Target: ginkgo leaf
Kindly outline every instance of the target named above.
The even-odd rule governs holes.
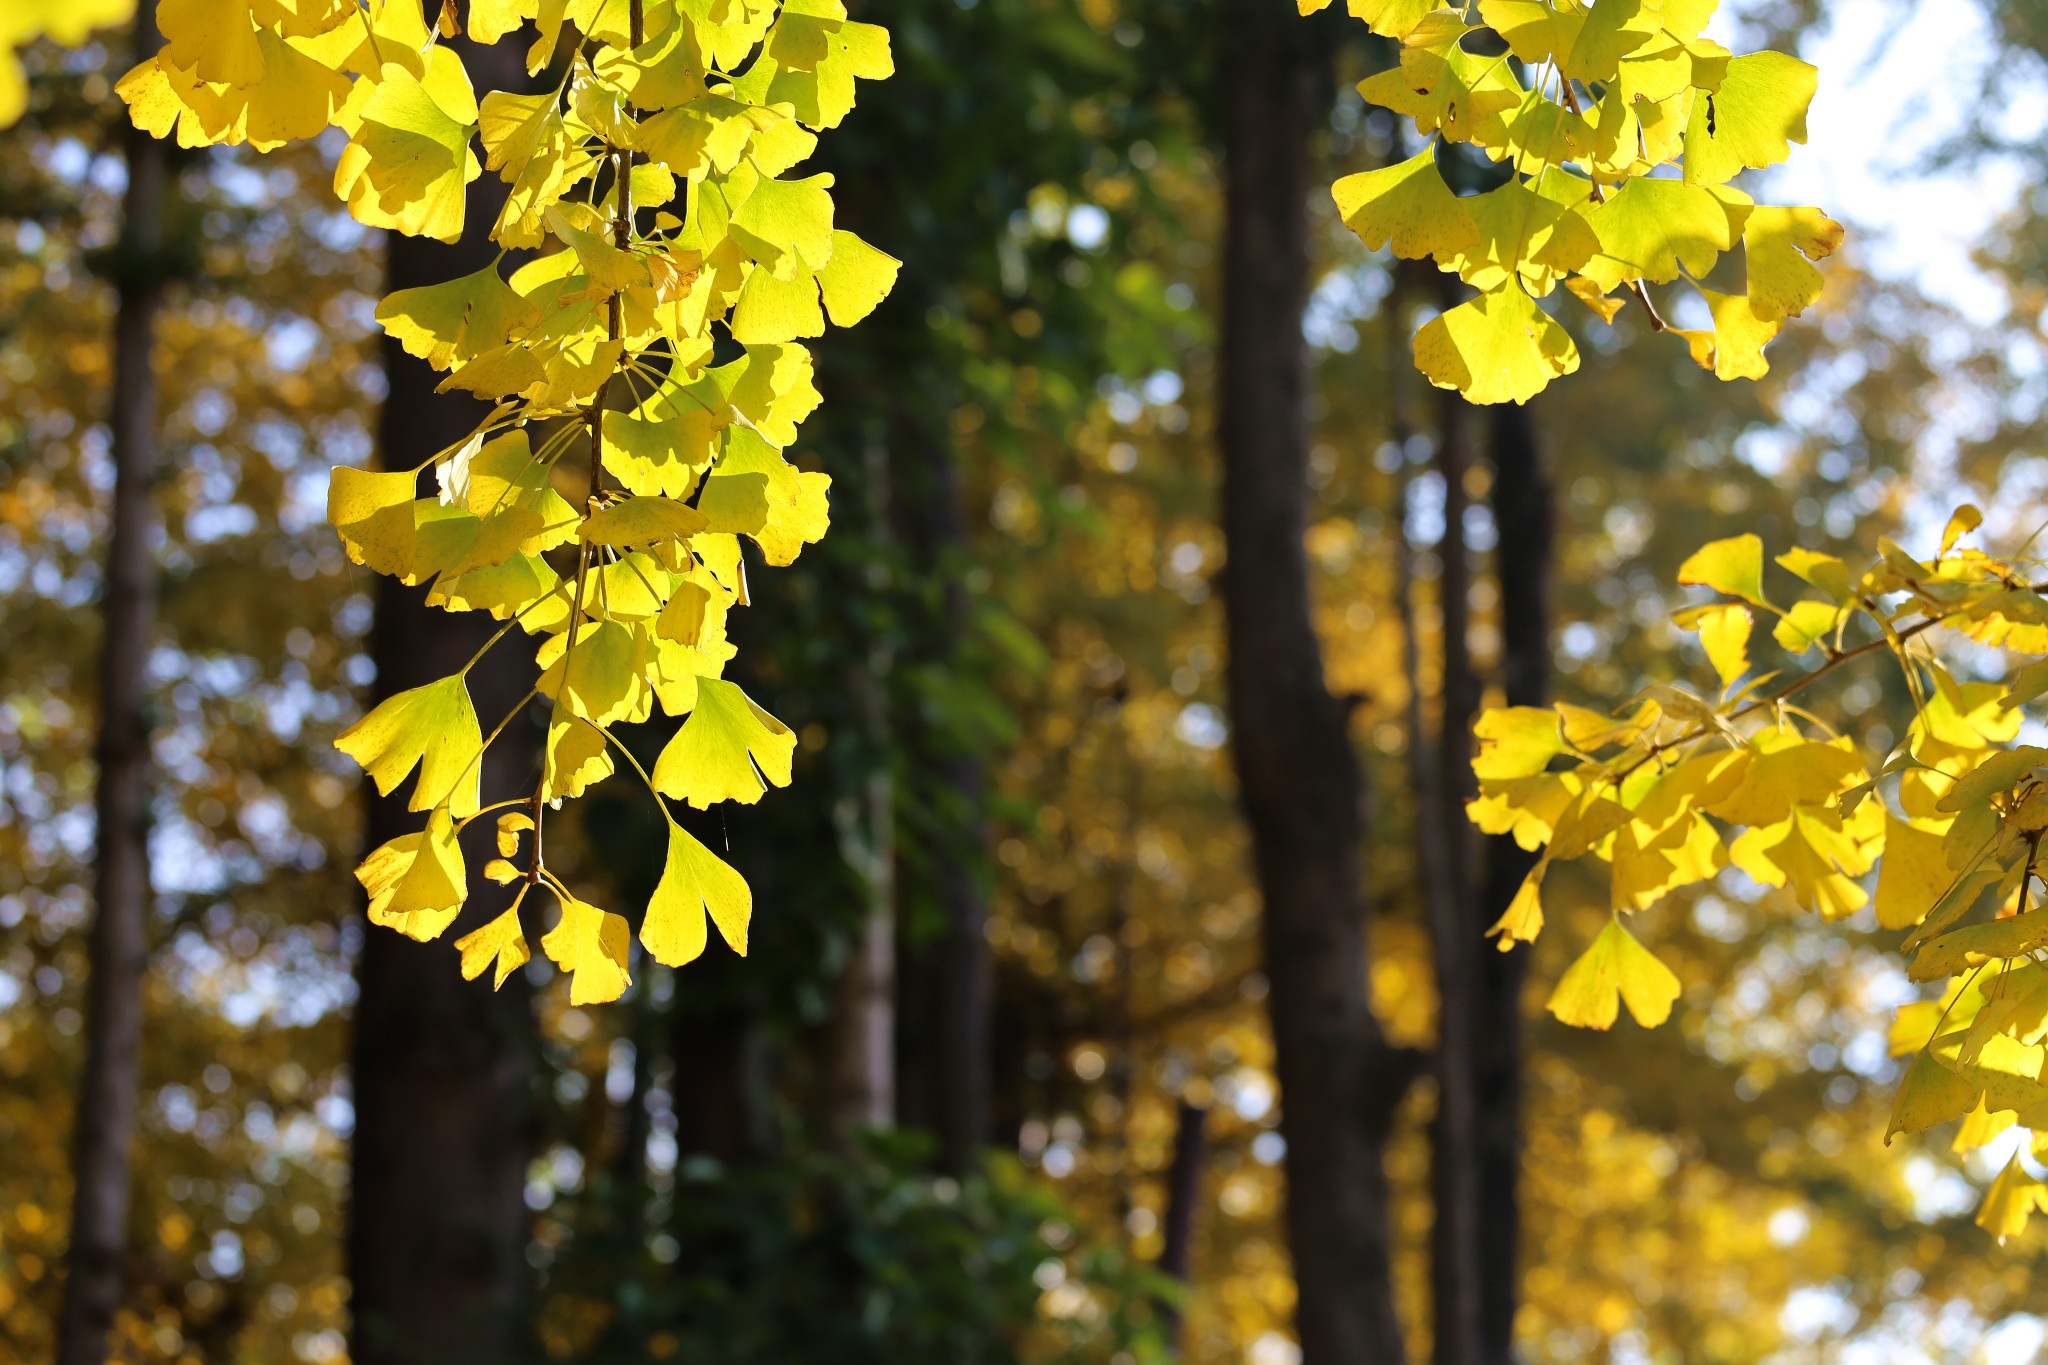
[[[437,938],[456,919],[467,893],[466,870],[450,814],[445,808],[433,811],[425,830],[393,839],[372,852],[354,874],[369,895],[368,917],[373,924],[394,929],[421,942]]]
[[[595,725],[558,707],[551,717],[545,743],[542,790],[546,800],[580,797],[588,787],[610,776],[616,768],[604,732]]]
[[[1620,1004],[1625,1001],[1632,1016],[1643,1027],[1656,1027],[1664,1023],[1681,991],[1679,979],[1616,920],[1611,920],[1592,946],[1567,970],[1547,1004],[1551,1013],[1566,1025],[1606,1030],[1617,1020]]]
[[[1542,880],[1548,864],[1540,863],[1525,877],[1507,909],[1486,933],[1497,938],[1499,951],[1511,952],[1516,942],[1535,942],[1544,925],[1544,914],[1540,899]]]
[[[1761,539],[1752,533],[1745,534],[1709,543],[1686,559],[1679,569],[1676,580],[1682,584],[1705,586],[1727,595],[1741,598],[1758,605],[1766,605],[1761,583],[1763,560]]]
[[[796,739],[794,733],[751,700],[736,684],[707,678],[699,681],[697,705],[658,758],[652,777],[659,792],[702,810],[724,799],[750,805],[758,801],[769,785],[786,786],[790,782]]]
[[[1788,55],[1769,51],[1731,59],[1718,89],[1695,100],[1685,140],[1684,179],[1688,185],[1721,184],[1745,169],[1769,167],[1787,158],[1791,144],[1807,140],[1807,111],[1819,85],[1815,67]]]
[[[436,285],[396,291],[379,303],[375,317],[408,353],[428,361],[434,368],[444,370],[509,341],[513,333],[535,326],[541,316],[539,308],[504,282],[493,265]]]
[[[459,58],[449,48],[434,48],[425,80],[416,77],[399,62],[388,62],[362,111],[362,122],[337,163],[335,190],[359,222],[454,243],[462,233],[465,185],[483,172],[468,146],[478,109]]]
[[[1982,525],[1984,520],[1982,511],[1973,504],[1964,504],[1954,511],[1944,528],[1941,543],[1941,553],[1946,556],[1960,539]]]
[[[1673,616],[1674,623],[1698,633],[1701,644],[1725,689],[1732,686],[1749,668],[1748,643],[1753,627],[1753,616],[1747,607],[1735,604],[1722,604],[1688,610]]]
[[[709,524],[704,512],[671,498],[652,496],[639,496],[620,501],[593,514],[583,522],[580,535],[586,543],[617,548],[633,548],[681,540],[706,529]]]
[[[457,819],[477,811],[482,733],[463,678],[457,674],[389,697],[335,739],[335,747],[356,761],[375,782],[380,793],[388,795],[418,765],[421,772],[408,808],[417,811],[447,805]]]
[[[1961,1117],[1977,1102],[1980,1092],[1954,1072],[1937,1061],[1928,1052],[1921,1052],[1914,1060],[1899,1083],[1885,1137],[1886,1145],[1898,1134],[1920,1132],[1944,1122]]]
[[[1748,293],[1754,313],[1761,320],[1777,320],[1802,312],[1820,296],[1824,279],[1813,263],[1834,254],[1844,239],[1844,227],[1813,208],[1758,205],[1745,222],[1744,239],[1748,273]]]
[[[728,325],[734,338],[745,345],[772,344],[825,335],[825,323],[816,277],[800,268],[792,279],[779,279],[772,271],[757,264],[749,269]]]
[[[867,317],[893,289],[901,262],[848,231],[836,229],[831,234],[831,257],[816,275],[826,313],[835,327],[850,327]]]
[[[631,929],[624,918],[577,899],[561,897],[561,919],[540,941],[549,960],[570,976],[570,1003],[577,1006],[607,1003],[618,999],[630,984],[628,961]]]
[[[1433,145],[1406,161],[1380,170],[1351,175],[1338,180],[1331,190],[1341,218],[1371,251],[1390,245],[1396,255],[1413,260],[1432,256],[1442,259],[1477,248],[1480,230],[1465,202],[1452,192],[1437,166]]]
[[[375,472],[338,465],[331,470],[328,503],[328,519],[341,538],[350,559],[383,574],[402,577],[411,575],[415,540],[413,504],[418,488],[418,476],[411,471]]]
[[[1803,600],[1794,603],[1773,629],[1773,638],[1783,649],[1796,654],[1829,642],[1835,634],[1844,617],[1843,609],[1833,603],[1810,600]]]
[[[1974,1220],[1977,1225],[1993,1235],[2001,1245],[2024,1232],[2031,1214],[2037,1211],[2048,1211],[2048,1186],[2024,1169],[2016,1151],[1989,1188]]]
[[[621,721],[645,719],[649,705],[645,674],[649,645],[645,625],[632,627],[610,620],[586,621],[576,629],[572,648],[567,634],[549,638],[537,652],[537,661],[544,670],[538,684],[541,695],[567,703],[569,712],[601,727]]]
[[[664,872],[642,922],[640,941],[657,962],[678,968],[700,956],[707,942],[706,917],[716,924],[724,940],[735,953],[745,956],[752,903],[751,892],[740,875],[686,831],[672,823],[668,827],[668,846]]]
[[[717,452],[717,438],[727,419],[721,414],[702,407],[685,406],[673,412],[648,419],[613,410],[603,411],[604,465],[627,490],[643,498],[656,497],[679,499],[688,497]]]
[[[1706,275],[1722,252],[1733,246],[1735,236],[1724,204],[1706,189],[1674,180],[1633,178],[1620,191],[1585,215],[1598,241],[1599,253],[1584,265],[1584,274],[1606,292],[1634,279],[1663,284],[1676,279],[1681,270],[1697,278]]]
[[[1776,557],[1776,562],[1798,577],[1826,593],[1838,603],[1847,602],[1853,593],[1845,563],[1838,557],[1796,548]]]
[[[744,249],[781,279],[793,278],[798,264],[814,274],[826,265],[834,251],[832,203],[828,192],[835,180],[831,174],[819,174],[799,181],[762,178],[730,217],[729,230]],[[785,256],[794,258],[786,267]]]
[[[474,980],[488,968],[495,968],[493,990],[501,988],[507,978],[530,960],[530,951],[520,923],[518,906],[516,904],[491,921],[457,941],[455,945],[461,955],[461,970],[465,980]]]
[[[1437,0],[1347,0],[1347,9],[1350,16],[1364,21],[1374,32],[1397,40],[1405,37],[1430,13],[1440,7]],[[1302,13],[1307,14],[1323,8],[1330,0],[1312,0],[1302,0]]]
[[[1568,333],[1516,284],[1509,284],[1467,302],[1434,319],[1417,334],[1414,345],[1417,364],[1436,387],[1460,390],[1474,404],[1523,403],[1543,390],[1553,378],[1577,371],[1580,356]]]
[[[724,454],[706,483],[698,505],[712,530],[750,535],[760,545],[770,565],[792,564],[803,546],[821,539],[829,526],[829,475],[819,471],[800,471],[752,431],[734,427],[726,435]]]
[[[1517,707],[1487,709],[1474,724],[1474,733],[1481,745],[1471,764],[1475,775],[1485,782],[1532,776],[1544,771],[1552,757],[1569,752],[1557,712],[1546,708]]]

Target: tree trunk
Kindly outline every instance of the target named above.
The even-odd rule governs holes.
[[[1381,1365],[1404,1358],[1392,1291],[1384,1147],[1407,1075],[1407,1058],[1387,1045],[1370,1008],[1361,870],[1363,779],[1348,733],[1348,705],[1327,691],[1312,619],[1305,548],[1308,367],[1301,325],[1308,284],[1306,204],[1310,188],[1310,138],[1322,121],[1324,84],[1321,30],[1274,0],[1228,0],[1219,37],[1219,111],[1226,153],[1226,232],[1218,387],[1223,479],[1221,518],[1229,549],[1224,588],[1233,751],[1264,904],[1263,937],[1287,1151],[1287,1230],[1298,1289],[1297,1324],[1305,1365]]]
[[[154,616],[152,484],[156,465],[157,392],[153,371],[155,321],[162,295],[162,225],[166,180],[166,148],[147,133],[131,127],[124,130],[128,179],[119,247],[110,422],[114,479],[104,594],[97,757],[95,916],[89,944],[87,1052],[76,1118],[72,1220],[57,1350],[58,1365],[100,1365],[122,1295],[131,1185],[130,1150],[136,1106],[150,875],[148,850],[150,737],[144,687]],[[136,59],[147,60],[162,41],[146,8],[135,20]]]
[[[862,1131],[889,1126],[896,1114],[895,1055],[897,860],[895,824],[896,788],[891,758],[894,729],[890,712],[890,688],[895,654],[891,644],[878,637],[850,681],[859,708],[870,765],[860,797],[843,797],[834,813],[842,856],[856,873],[867,899],[838,986],[831,1038],[832,1126],[836,1140],[848,1144]],[[892,540],[887,515],[890,488],[887,451],[877,442],[867,450],[868,522],[876,544],[886,548]]]
[[[1512,1360],[1513,1327],[1519,1292],[1522,1051],[1520,1005],[1529,950],[1520,946],[1508,954],[1492,950],[1481,953],[1474,1079],[1478,1099],[1479,1201],[1487,1222],[1480,1255],[1479,1345],[1487,1365],[1503,1365]],[[1506,703],[1512,706],[1540,706],[1548,703],[1552,670],[1549,597],[1553,560],[1553,499],[1529,409],[1503,405],[1490,413],[1489,442],[1494,475],[1492,499],[1498,536],[1496,571],[1501,593],[1502,673]],[[1507,837],[1486,840],[1483,925],[1503,914],[1536,859]]]
[[[1166,1203],[1159,1270],[1186,1286],[1190,1283],[1196,1214],[1200,1208],[1206,1161],[1206,1109],[1183,1101],[1178,1105],[1173,1153],[1167,1175]],[[1167,1344],[1174,1360],[1181,1357],[1183,1316],[1180,1306],[1165,1311]]]
[[[1439,1006],[1436,1052],[1437,1110],[1432,1129],[1434,1359],[1441,1365],[1477,1365],[1484,1203],[1481,1191],[1477,1059],[1480,1046],[1482,956],[1493,951],[1484,937],[1471,867],[1475,842],[1463,808],[1471,793],[1471,725],[1481,697],[1469,650],[1470,569],[1464,522],[1470,503],[1466,488],[1475,413],[1460,395],[1446,391],[1441,396],[1436,465],[1444,484],[1444,530],[1439,544],[1441,632],[1440,721],[1427,782],[1419,793],[1425,843],[1437,851],[1427,892]]]
[[[489,822],[483,820],[470,844],[470,907],[438,943],[419,944],[385,928],[366,926],[359,964],[352,1076],[356,1109],[347,1256],[352,1286],[351,1359],[358,1365],[490,1365],[522,1355],[531,1295],[526,1257],[529,1216],[523,1197],[527,1166],[538,1145],[532,1000],[524,973],[515,973],[501,991],[461,978],[450,942],[502,911],[511,894],[482,878]],[[378,669],[373,701],[454,673],[497,626],[483,613],[454,614],[426,607],[421,590],[380,577],[372,651]],[[383,353],[389,385],[378,434],[385,469],[409,468],[465,437],[485,409],[467,397],[435,394],[436,375],[386,338]],[[487,234],[503,196],[502,182],[488,174],[470,185],[464,239],[453,248],[407,236],[389,237],[387,288],[393,290],[434,283],[482,268],[498,255]],[[468,674],[476,709],[488,728],[518,702],[531,684],[532,666],[515,635]],[[482,772],[486,792],[524,788],[538,773],[536,728],[515,721],[492,748]],[[462,54],[483,87],[518,89],[524,78],[516,40]],[[369,847],[420,827],[401,793],[368,802]]]

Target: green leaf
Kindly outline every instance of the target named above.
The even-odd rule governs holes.
[[[698,682],[697,706],[660,755],[652,775],[658,791],[701,810],[726,799],[749,805],[758,801],[769,785],[789,785],[796,742],[794,734],[732,683],[705,677]]]
[[[730,948],[745,957],[752,904],[751,893],[744,879],[688,832],[670,822],[665,870],[646,912],[640,936],[643,945],[658,962],[671,967],[681,967],[701,955],[707,943],[706,912]]]

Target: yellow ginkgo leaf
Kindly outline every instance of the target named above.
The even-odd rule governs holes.
[[[464,818],[477,811],[482,737],[478,720],[462,677],[455,675],[391,696],[337,737],[334,746],[361,765],[384,795],[389,793],[418,765],[421,771],[409,807],[417,811],[447,805],[456,819]]]
[[[580,534],[585,543],[623,549],[643,547],[679,541],[707,528],[708,523],[705,513],[680,501],[661,496],[637,496],[613,504],[592,515],[583,522]]]
[[[2036,1211],[2048,1211],[2048,1186],[2024,1169],[2016,1151],[1988,1190],[1974,1221],[2002,1243],[2025,1232],[2030,1214]]]
[[[1807,140],[1807,111],[1819,85],[1815,67],[1789,55],[1766,51],[1731,59],[1718,89],[1695,100],[1685,139],[1684,178],[1687,185],[1719,185],[1745,169],[1769,167],[1787,159],[1791,144]]]
[[[703,810],[724,799],[750,804],[758,801],[769,785],[789,785],[796,740],[794,733],[751,700],[736,684],[704,677],[699,681],[696,707],[659,756],[652,777],[659,792]]]
[[[822,269],[833,256],[833,210],[829,191],[835,179],[831,174],[820,174],[801,180],[760,179],[729,219],[729,230],[742,249],[781,279],[793,278],[799,265],[813,274]]]
[[[745,956],[752,904],[751,893],[743,877],[686,831],[670,823],[665,868],[642,923],[640,941],[655,960],[673,968],[683,966],[701,954],[707,942],[706,913],[733,952]]]
[[[897,278],[901,262],[848,231],[836,229],[832,232],[830,259],[815,273],[826,313],[835,327],[851,327],[866,317],[888,296]]]
[[[1523,403],[1543,390],[1554,378],[1577,371],[1581,357],[1568,333],[1516,284],[1511,283],[1460,305],[1432,320],[1415,336],[1415,362],[1437,387],[1460,390],[1474,404]]]
[[[514,332],[530,328],[540,320],[540,307],[513,290],[499,275],[494,265],[436,285],[397,291],[385,297],[376,310],[376,318],[408,353],[426,360],[436,369],[445,370],[509,341]]]
[[[351,560],[382,574],[403,577],[411,575],[415,540],[413,504],[418,488],[418,476],[411,471],[375,472],[339,465],[331,470],[328,500],[328,520],[335,527]]]
[[[1888,817],[1874,909],[1882,929],[1900,930],[1921,923],[1957,878],[1947,864],[1942,834],[1928,832],[1896,817]]]
[[[1680,611],[1673,618],[1675,624],[1696,632],[1711,665],[1715,668],[1724,689],[1732,686],[1749,668],[1748,644],[1753,628],[1753,616],[1748,607],[1738,604],[1720,604]]]
[[[1540,861],[1520,885],[1508,908],[1487,932],[1489,936],[1497,936],[1499,951],[1510,952],[1517,942],[1535,942],[1543,927],[1544,914],[1540,899],[1541,887],[1547,863]]]
[[[1585,215],[1598,241],[1598,252],[1584,266],[1584,274],[1606,292],[1634,279],[1661,284],[1677,279],[1681,271],[1696,278],[1706,275],[1721,253],[1732,247],[1737,234],[1723,201],[1704,188],[1670,179],[1631,178],[1617,193]]]
[[[603,1004],[619,999],[631,981],[628,966],[630,929],[626,919],[570,896],[561,897],[561,919],[542,939],[540,944],[550,961],[570,976],[570,1001],[572,1005]]]
[[[354,874],[369,895],[368,916],[373,924],[394,929],[422,943],[438,937],[456,919],[467,893],[466,871],[453,823],[446,808],[433,811],[425,830],[393,839],[372,852]]]
[[[1709,543],[1686,559],[1679,569],[1676,581],[1682,584],[1702,586],[1761,605],[1766,605],[1761,583],[1763,561],[1761,540],[1756,534],[1745,534]]]
[[[1452,192],[1437,166],[1433,144],[1409,160],[1383,169],[1351,175],[1338,180],[1331,190],[1341,218],[1371,251],[1390,245],[1396,255],[1410,260],[1433,256],[1443,260],[1478,247],[1480,230],[1465,202]]]
[[[1885,1139],[1887,1145],[1897,1134],[1918,1132],[1964,1115],[1977,1103],[1981,1092],[1923,1050],[1917,1055],[1899,1084]]]
[[[520,923],[518,904],[476,930],[456,941],[455,945],[461,955],[461,970],[465,979],[474,980],[486,969],[495,966],[493,989],[499,989],[511,974],[530,961],[530,951]]]
[[[359,222],[454,243],[462,233],[465,185],[483,171],[468,145],[478,110],[460,60],[449,47],[434,47],[425,81],[398,62],[388,62],[362,110],[362,122],[337,162],[335,190]]]
[[[1481,743],[1472,765],[1475,776],[1486,782],[1526,777],[1543,772],[1552,757],[1568,752],[1558,712],[1546,708],[1518,707],[1487,709],[1474,724],[1474,733]]]
[[[1832,255],[1844,241],[1844,227],[1814,208],[1758,205],[1745,222],[1744,239],[1748,273],[1748,293],[1754,313],[1759,319],[1776,320],[1802,312],[1819,297],[1824,282],[1821,273],[1812,263]]]
[[[1592,946],[1567,970],[1547,1004],[1551,1013],[1566,1025],[1606,1030],[1617,1020],[1620,1004],[1625,1001],[1633,1018],[1643,1027],[1656,1027],[1665,1022],[1682,989],[1676,976],[1617,921],[1612,919]]]

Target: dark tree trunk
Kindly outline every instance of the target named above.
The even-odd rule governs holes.
[[[1520,1005],[1529,950],[1520,948],[1505,954],[1489,948],[1480,958],[1474,1087],[1478,1099],[1479,1201],[1487,1222],[1480,1249],[1479,1346],[1488,1365],[1511,1362],[1514,1318],[1519,1299],[1522,1054]],[[1500,406],[1490,413],[1489,440],[1494,476],[1492,499],[1498,536],[1496,567],[1501,594],[1502,676],[1507,704],[1539,707],[1549,701],[1552,670],[1549,597],[1553,562],[1553,501],[1531,412],[1524,407]],[[1535,859],[1506,837],[1487,840],[1482,928],[1504,913]]]
[[[469,842],[471,905],[439,942],[420,945],[386,928],[364,926],[352,1070],[356,1110],[347,1255],[352,1287],[352,1359],[358,1365],[490,1365],[523,1355],[530,1298],[524,1182],[539,1136],[533,1088],[536,1064],[531,994],[523,974],[515,974],[500,992],[460,977],[451,941],[502,911],[510,894],[481,877],[490,822],[485,820]],[[453,614],[426,607],[421,590],[379,578],[373,652],[378,671],[373,701],[454,673],[498,625],[482,613]],[[383,466],[407,469],[466,436],[484,409],[470,398],[434,393],[436,375],[387,339],[383,351],[389,388],[379,428]],[[486,235],[502,199],[503,184],[488,174],[471,184],[464,237],[455,248],[394,234],[388,241],[388,289],[436,283],[486,266],[498,252]],[[533,671],[515,636],[468,675],[475,706],[487,730],[527,693]],[[494,746],[483,767],[485,792],[518,790],[536,779],[538,756],[535,728],[515,721]],[[517,40],[463,52],[480,88],[518,88],[524,79]],[[418,828],[424,817],[406,812],[404,791],[368,801],[368,847]]]
[[[1205,1109],[1182,1101],[1177,1108],[1175,1140],[1167,1177],[1166,1204],[1159,1269],[1185,1286],[1190,1282],[1196,1215],[1201,1207],[1207,1151]],[[1175,1307],[1166,1313],[1168,1346],[1178,1360],[1181,1350],[1182,1313]]]
[[[1459,395],[1446,391],[1441,396],[1436,467],[1444,483],[1444,531],[1439,543],[1441,631],[1441,712],[1434,757],[1419,795],[1425,842],[1435,852],[1427,891],[1440,1010],[1436,1052],[1437,1110],[1433,1126],[1432,1179],[1435,1213],[1432,1237],[1434,1356],[1439,1365],[1478,1365],[1482,1245],[1490,1231],[1481,1227],[1490,1207],[1482,1199],[1477,1062],[1481,1045],[1482,957],[1494,951],[1484,938],[1472,867],[1476,843],[1463,809],[1471,794],[1471,725],[1481,697],[1469,650],[1470,563],[1465,531],[1473,427],[1478,414]]]
[[[72,1221],[57,1351],[58,1365],[100,1365],[123,1290],[131,1180],[130,1151],[136,1104],[150,875],[148,854],[150,739],[144,684],[154,618],[152,485],[156,462],[157,391],[153,371],[155,322],[162,294],[162,224],[166,179],[166,148],[145,132],[130,127],[124,134],[128,178],[119,246],[110,423],[114,481],[104,588],[96,810],[95,917],[90,938],[86,1012],[87,1052],[76,1117]],[[139,60],[152,56],[161,40],[146,9],[135,21],[135,47]]]
[[[935,935],[905,934],[898,984],[902,1015],[898,1036],[900,1122],[932,1131],[939,1141],[939,1169],[958,1178],[976,1169],[991,1138],[991,1047],[992,971],[986,934],[987,907],[981,867],[986,859],[986,781],[980,756],[965,749],[959,737],[914,731],[910,739],[918,770],[930,775],[937,842],[930,864],[929,890],[943,921]],[[971,623],[971,603],[961,580],[969,558],[958,455],[913,417],[897,422],[891,482],[897,521],[914,575],[924,583],[941,585],[924,632],[942,667],[955,668]],[[924,314],[905,307],[899,311],[921,329]],[[930,344],[920,336],[909,343],[921,348]]]
[[[1227,566],[1223,577],[1233,751],[1264,904],[1264,947],[1287,1151],[1287,1230],[1298,1289],[1297,1326],[1306,1365],[1379,1365],[1404,1358],[1393,1298],[1384,1148],[1408,1069],[1407,1058],[1389,1047],[1370,1008],[1361,867],[1364,784],[1348,732],[1348,706],[1327,690],[1312,620],[1305,549],[1308,366],[1301,325],[1308,287],[1307,198],[1310,191],[1310,141],[1324,115],[1326,41],[1320,29],[1273,0],[1227,0],[1220,32],[1218,113],[1226,151],[1226,233],[1218,388]]]

